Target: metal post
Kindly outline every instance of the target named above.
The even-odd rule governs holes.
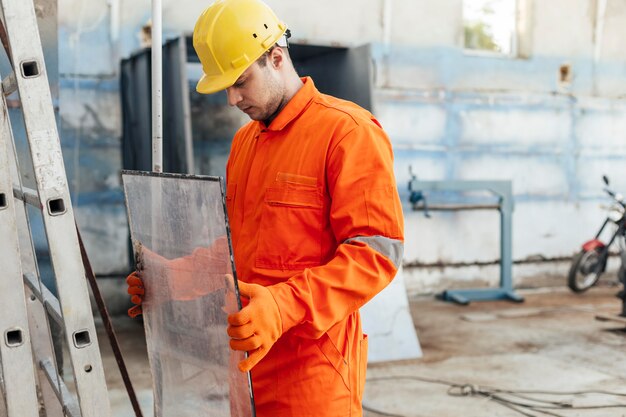
[[[152,23],[151,36],[152,42],[151,53],[152,59],[151,63],[152,75],[152,163],[153,171],[158,173],[163,172],[163,137],[162,108],[162,4],[161,0],[152,0]]]
[[[500,210],[500,229],[501,233],[500,240],[501,266],[500,271],[500,286],[511,299],[518,301],[515,296],[510,295],[514,294],[512,274],[512,268],[513,264],[512,255],[512,223],[513,201],[512,186],[510,182],[501,182],[499,190],[492,190],[499,194]]]
[[[187,52],[185,37],[182,36],[178,39],[179,53],[180,76],[179,78],[181,90],[183,113],[184,139],[185,143],[185,156],[187,167],[187,174],[195,174],[193,143],[191,121],[191,110],[189,94],[189,86],[186,74]]]
[[[447,301],[453,301],[460,304],[468,304],[472,301],[499,300],[506,300],[518,302],[523,301],[523,297],[516,294],[513,288],[512,277],[512,214],[514,207],[511,181],[419,181],[413,178],[410,182],[410,190],[419,191],[480,191],[485,190],[490,192],[498,197],[498,204],[494,205],[475,204],[457,205],[446,209],[462,210],[473,209],[490,209],[494,208],[500,210],[500,284],[498,288],[486,288],[455,290],[446,290],[441,294],[441,298]],[[433,210],[437,207],[430,205],[428,209]]]

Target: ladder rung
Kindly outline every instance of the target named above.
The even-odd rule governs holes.
[[[8,76],[2,79],[2,85],[3,95],[8,96],[17,91],[18,86],[17,85],[17,81],[14,72],[10,72],[12,73]]]
[[[37,191],[26,187],[18,188],[14,186],[13,189],[13,193],[14,197],[24,202],[25,203],[37,208],[42,209],[42,207]]]
[[[57,323],[62,326],[63,324],[63,320],[61,312],[59,300],[53,295],[45,285],[41,284],[41,292],[40,292],[37,280],[31,272],[23,275],[25,284],[29,287],[33,294],[44,306],[50,317]]]
[[[53,390],[63,407],[65,415],[68,417],[81,417],[79,408],[74,396],[69,391],[63,380],[59,378],[52,361],[47,357],[39,362],[41,368],[44,372]]]

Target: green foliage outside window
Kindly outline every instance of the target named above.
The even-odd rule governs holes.
[[[516,21],[516,8],[517,0],[463,0],[464,48],[468,50],[484,51],[507,55],[513,53],[513,42],[515,41]]]
[[[494,42],[493,35],[490,30],[490,29],[484,22],[477,22],[479,23],[466,24],[464,28],[464,46],[466,49],[485,50],[497,52],[501,52],[500,47]]]

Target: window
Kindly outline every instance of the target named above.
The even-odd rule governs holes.
[[[508,56],[517,56],[517,6],[518,0],[463,0],[464,47],[466,51],[475,52],[485,52]]]

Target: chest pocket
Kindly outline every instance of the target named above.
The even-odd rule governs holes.
[[[277,182],[276,186],[266,189],[261,218],[255,265],[261,268],[277,268],[285,270],[294,270],[319,265],[322,257],[322,251],[323,197],[318,187],[312,184]]]

